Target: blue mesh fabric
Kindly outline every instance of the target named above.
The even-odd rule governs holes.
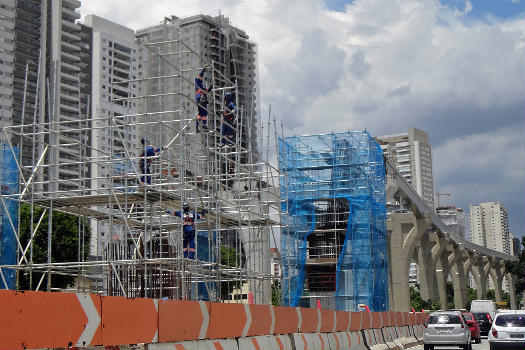
[[[282,175],[280,180],[281,204],[283,227],[281,234],[281,251],[283,270],[282,288],[283,294],[283,305],[297,306],[303,296],[307,271],[306,267],[308,255],[308,237],[315,231],[321,220],[331,220],[315,215],[319,201],[342,203],[348,207],[345,214],[338,214],[338,223],[343,216],[347,222],[341,249],[338,253],[335,274],[337,280],[334,295],[337,310],[357,310],[359,304],[367,304],[372,311],[388,310],[388,275],[386,239],[385,172],[382,150],[375,140],[365,131],[321,135],[294,136],[279,140],[279,167]]]
[[[1,224],[0,237],[0,265],[16,265],[16,249],[17,245],[15,236],[18,229],[18,202],[8,198],[4,198],[5,206],[0,205]],[[18,174],[15,156],[18,157],[18,149],[14,146],[14,155],[9,146],[2,143],[2,151],[0,161],[0,182],[2,195],[8,195],[18,193]],[[15,285],[15,270],[2,269],[3,274],[6,280],[7,288],[14,289]],[[1,278],[0,280],[0,289],[6,288]],[[15,233],[11,224],[14,225]]]

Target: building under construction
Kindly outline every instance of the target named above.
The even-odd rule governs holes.
[[[270,303],[270,237],[279,225],[278,214],[279,199],[277,170],[259,157],[258,145],[262,145],[262,129],[257,137],[257,113],[255,77],[255,46],[243,32],[231,26],[225,18],[200,16],[186,21],[170,16],[160,25],[137,32],[136,52],[112,40],[99,39],[100,49],[108,52],[108,66],[89,64],[82,67],[99,67],[105,89],[99,96],[111,102],[85,109],[78,108],[74,118],[61,116],[63,108],[56,108],[59,95],[64,100],[65,91],[57,95],[56,79],[45,79],[40,68],[36,71],[37,86],[44,78],[46,89],[42,92],[48,107],[45,122],[5,127],[2,140],[12,155],[17,146],[11,140],[24,140],[30,159],[15,164],[20,188],[12,193],[2,192],[2,202],[28,203],[31,211],[30,240],[22,243],[20,227],[9,225],[11,237],[17,243],[16,263],[0,265],[1,283],[6,283],[11,270],[30,277],[32,290],[54,290],[53,279],[59,276],[74,276],[76,283],[68,289],[122,296],[221,301],[227,299],[232,288],[248,285],[256,303]],[[52,259],[53,215],[47,215],[47,261],[33,261],[33,240],[46,215],[57,211],[78,216],[78,258],[74,261],[56,261]],[[168,211],[181,210],[182,202],[188,202],[193,210],[206,211],[203,219],[196,222],[196,259],[183,258],[183,226],[180,219],[170,215]],[[208,97],[208,130],[195,133],[195,77],[205,65],[207,83],[215,85]],[[226,147],[220,148],[225,92],[234,95],[238,108],[232,127],[235,137]],[[83,248],[90,220],[105,224],[93,231],[94,239],[103,241],[103,249],[96,249],[89,259]],[[146,157],[151,166],[146,173],[139,165],[145,158],[140,138],[149,139],[159,150],[154,156]],[[96,18],[91,20],[92,32],[85,30],[78,40],[97,33]],[[58,174],[79,168],[87,170],[63,179]],[[12,211],[3,210],[10,223],[19,221]],[[71,149],[79,150],[81,157],[65,157]],[[78,88],[67,90],[67,97],[82,94]],[[136,147],[129,147],[131,139],[136,139]],[[202,54],[202,48],[210,48],[210,53]],[[79,83],[83,72],[76,72]],[[32,110],[39,104],[38,94]]]
[[[279,167],[282,175],[280,184],[282,221],[281,239],[283,304],[288,306],[309,305],[318,300],[324,309],[357,310],[361,304],[366,305],[373,311],[383,311],[388,309],[388,262],[386,250],[385,170],[382,151],[378,143],[365,131],[289,137],[279,140]]]

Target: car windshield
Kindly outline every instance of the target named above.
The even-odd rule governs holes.
[[[479,320],[488,321],[488,317],[487,313],[473,313],[474,317],[479,321]]]
[[[471,314],[464,314],[462,315],[466,318],[465,319],[470,321],[474,319],[473,318]]]
[[[509,314],[505,315],[498,315],[495,322],[496,326],[507,327],[516,327],[525,328],[525,314]]]
[[[441,314],[439,315],[431,315],[428,324],[461,324],[460,318],[458,315],[446,314]]]

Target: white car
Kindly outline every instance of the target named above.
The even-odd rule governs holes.
[[[488,335],[488,338],[491,350],[502,349],[525,349],[525,311],[521,310],[509,310],[498,313],[492,325],[492,327]]]

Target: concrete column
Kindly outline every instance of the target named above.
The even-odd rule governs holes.
[[[509,293],[510,299],[511,309],[516,310],[517,308],[516,302],[515,285],[515,279],[514,275],[510,273],[505,273],[506,277],[509,283],[509,287],[510,287]]]
[[[436,266],[437,286],[438,287],[439,299],[441,305],[441,309],[444,310],[448,309],[448,305],[446,291],[446,284],[449,272],[447,263],[448,257],[448,252],[443,252],[443,254],[438,258]]]
[[[464,250],[460,250],[459,247],[455,247],[453,254],[455,255],[455,259],[454,263],[450,265],[450,271],[454,288],[454,304],[456,309],[460,309],[465,307],[467,302],[467,292],[466,288],[467,284],[467,279],[466,274],[464,269],[465,257]]]
[[[497,303],[502,301],[503,291],[503,281],[504,271],[503,273],[504,268],[498,263],[493,266],[489,272],[493,280],[495,287],[495,295]]]
[[[434,245],[431,250],[430,263],[425,266],[425,279],[423,279],[423,285],[420,285],[422,297],[429,299],[435,302],[441,300],[440,288],[445,288],[446,288],[446,276],[445,279],[445,284],[443,284],[443,277],[441,272],[444,268],[448,270],[447,264],[442,262],[438,264],[448,245],[449,244],[446,237],[445,237],[436,233],[430,235],[430,240]],[[448,259],[448,254],[446,254],[445,261]],[[443,294],[444,292],[446,297],[446,290],[443,289]]]
[[[474,280],[475,278],[477,293],[477,299],[485,299],[486,297],[486,288],[487,284],[486,279],[483,268],[476,263],[472,265],[472,269]]]
[[[410,310],[409,276],[409,270],[410,262],[416,247],[423,234],[431,223],[430,217],[415,218],[413,214],[409,213],[397,213],[389,215],[387,222],[387,229],[390,233],[389,255],[393,257],[391,266],[392,292],[391,309],[398,311],[406,311]]]
[[[429,300],[435,301],[439,300],[439,295],[437,289],[437,281],[435,267],[435,263],[432,258],[432,250],[436,243],[430,239],[429,235],[423,235],[421,238],[417,257],[419,272],[419,282],[421,298],[424,300]]]

